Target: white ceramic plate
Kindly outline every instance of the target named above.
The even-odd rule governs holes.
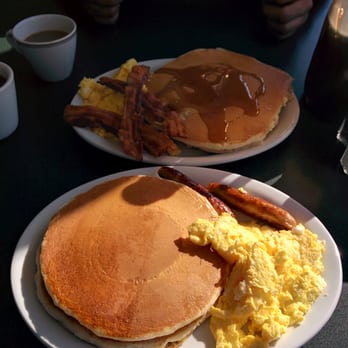
[[[242,149],[236,150],[232,152],[220,154],[214,154],[191,148],[178,143],[181,150],[180,156],[169,156],[163,155],[159,157],[154,157],[145,152],[143,158],[143,162],[161,165],[182,165],[203,166],[212,165],[235,161],[256,155],[272,148],[286,139],[294,129],[299,119],[300,110],[298,101],[296,97],[282,110],[278,125],[275,128],[266,138],[263,142]],[[82,128],[74,127],[75,131],[86,141],[97,148],[109,153],[128,159],[133,159],[122,151],[120,145],[117,141],[103,138],[97,135],[87,128]],[[173,59],[157,59],[140,62],[140,63],[148,66],[153,70],[157,69]],[[72,100],[71,104],[78,105],[82,105],[82,100],[80,96],[76,94]],[[105,73],[99,76],[107,76],[111,77],[117,69]]]
[[[87,348],[91,346],[66,330],[56,321],[48,315],[37,300],[34,279],[34,275],[36,271],[35,254],[51,217],[64,205],[74,197],[101,182],[122,176],[139,174],[156,175],[158,167],[150,167],[122,172],[101,178],[90,182],[71,190],[52,202],[37,215],[28,226],[21,237],[14,252],[11,268],[11,282],[13,294],[20,313],[29,327],[40,340],[49,347],[70,348]],[[228,185],[243,186],[251,193],[258,195],[288,210],[302,223],[318,235],[320,239],[326,241],[326,251],[324,259],[325,269],[324,277],[327,283],[326,293],[317,300],[301,325],[295,328],[290,328],[273,347],[276,348],[286,348],[299,347],[309,340],[321,329],[331,316],[338,302],[342,285],[342,271],[339,253],[336,245],[330,234],[319,220],[305,208],[285,194],[272,187],[258,181],[245,177],[227,172],[212,169],[195,167],[176,167],[196,181],[205,184],[214,181],[221,182]],[[208,321],[197,329],[183,344],[182,348],[193,348],[214,347],[214,341],[208,327]]]

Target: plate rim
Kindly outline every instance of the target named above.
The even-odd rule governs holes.
[[[67,191],[47,205],[31,220],[19,239],[12,257],[10,273],[11,279],[11,289],[17,308],[28,327],[40,341],[49,347],[59,348],[67,345],[56,345],[50,342],[48,338],[44,336],[42,332],[37,332],[37,328],[31,319],[31,314],[35,317],[38,313],[29,313],[24,297],[26,295],[22,286],[23,269],[26,263],[31,261],[26,259],[37,247],[47,226],[50,217],[75,196],[102,182],[126,175],[156,175],[157,169],[161,166],[152,166],[150,167],[138,168],[114,173],[87,182]],[[325,315],[320,317],[316,324],[315,330],[312,330],[311,334],[297,340],[296,346],[304,344],[319,332],[332,315],[338,303],[341,293],[343,281],[343,275],[341,261],[338,248],[332,236],[320,220],[306,208],[285,193],[273,187],[254,179],[235,173],[216,169],[184,166],[176,166],[177,169],[187,173],[192,177],[201,176],[207,177],[211,175],[220,177],[220,181],[224,183],[235,182],[243,186],[248,190],[254,187],[260,196],[275,197],[277,202],[282,202],[281,206],[285,206],[291,210],[301,209],[302,219],[307,219],[304,225],[320,227],[320,237],[330,245],[330,256],[326,250],[324,258],[336,267],[336,289],[333,284],[327,284],[334,293],[325,311]],[[287,333],[280,338],[274,348],[290,348],[292,342],[286,342],[286,336],[294,330],[300,331],[301,325],[296,328],[289,328]],[[206,347],[204,342],[200,346],[195,339],[195,333],[184,343],[183,348],[192,346],[194,342],[196,347]],[[68,337],[72,336],[78,344],[73,347],[92,347],[86,342],[78,339],[69,332]],[[55,330],[66,330],[41,308],[39,309],[44,315],[53,320]],[[325,304],[325,296],[321,295],[316,302]],[[41,306],[36,296],[32,301],[36,302],[33,307]],[[306,313],[306,319],[311,313],[314,318],[318,319],[313,312]],[[40,223],[38,231],[32,230]],[[35,269],[35,260],[31,260],[33,265]],[[327,269],[323,273],[328,275]],[[281,344],[285,339],[285,346]],[[211,180],[206,179],[206,183]],[[317,231],[312,231],[318,235]],[[317,313],[317,308],[313,307]],[[46,225],[42,226],[45,221]]]
[[[281,132],[279,136],[273,139],[272,135],[277,134],[278,126],[282,125],[281,115],[277,125],[267,136],[261,143],[253,144],[249,146],[230,152],[214,154],[195,149],[191,150],[204,155],[200,156],[173,156],[163,155],[159,157],[153,157],[145,152],[141,163],[160,165],[176,165],[201,166],[216,165],[240,160],[258,155],[275,147],[287,139],[294,130],[299,120],[300,112],[300,105],[296,95],[293,93],[293,99],[288,102],[279,115],[284,114],[291,106],[294,110],[292,117],[288,117],[285,129]],[[134,161],[136,160],[118,149],[115,140],[104,139],[86,128],[82,128],[73,126],[74,131],[85,141],[96,148],[109,154]],[[152,59],[138,62],[138,64],[148,65],[152,70],[165,64],[176,58],[160,58],[158,59]],[[97,79],[103,76],[111,76],[120,68],[117,67],[92,78]],[[71,100],[71,105],[80,105],[82,101],[77,92]],[[179,147],[185,149],[189,148],[186,145],[178,143]],[[78,104],[74,104],[78,101]]]

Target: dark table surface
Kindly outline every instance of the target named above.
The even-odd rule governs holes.
[[[15,73],[20,123],[18,129],[7,139],[0,141],[0,206],[2,227],[0,234],[0,279],[1,345],[5,347],[40,347],[41,343],[30,331],[18,312],[12,295],[10,283],[10,267],[13,253],[20,236],[33,218],[54,199],[73,188],[96,178],[117,172],[150,165],[117,157],[97,149],[83,140],[62,119],[63,108],[75,95],[79,81],[85,76],[94,77],[118,66],[129,58],[134,57],[139,61],[158,58],[175,57],[191,49],[203,47],[221,47],[254,56],[262,61],[286,70],[294,77],[294,90],[301,104],[300,119],[293,133],[278,146],[261,154],[240,161],[211,166],[215,168],[241,174],[262,181],[266,181],[281,174],[281,178],[274,186],[292,197],[316,215],[324,224],[336,242],[341,254],[345,281],[347,281],[348,229],[348,176],[344,175],[338,161],[345,148],[336,140],[337,122],[320,120],[303,105],[302,98],[304,80],[329,2],[325,1],[318,5],[308,23],[292,38],[279,42],[270,38],[263,29],[261,16],[257,10],[253,10],[243,1],[144,1],[125,0],[122,5],[120,18],[116,25],[106,27],[97,25],[87,19],[79,8],[68,1],[38,0],[27,1],[11,0],[0,11],[0,36],[4,36],[6,31],[22,18],[39,13],[64,13],[73,17],[78,25],[78,41],[76,59],[72,75],[65,81],[54,83],[43,82],[36,77],[23,57],[13,50],[0,55],[0,60],[9,64]],[[347,288],[345,284],[340,302],[331,320],[305,347],[346,347],[348,322]]]

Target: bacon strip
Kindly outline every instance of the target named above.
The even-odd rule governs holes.
[[[221,200],[212,194],[201,184],[197,183],[181,172],[171,167],[160,167],[158,171],[159,176],[163,178],[175,181],[183,184],[188,186],[203,196],[207,198],[207,199],[219,214],[225,213],[229,213],[233,216],[234,215],[231,209]]]
[[[118,114],[111,111],[101,109],[97,107],[90,105],[79,106],[75,105],[67,105],[64,110],[64,114],[63,116],[65,121],[74,126],[81,127],[97,128],[98,127],[102,128],[116,135],[117,136],[120,125],[122,116]]]
[[[94,106],[88,105],[67,105],[64,110],[64,120],[73,126],[93,128],[101,128],[113,134],[118,137],[122,116],[116,113],[109,111],[100,109]],[[142,124],[141,135],[143,144],[148,153],[156,157],[160,156],[166,153],[173,156],[178,155],[180,150],[173,140],[164,132],[153,127],[147,124]]]
[[[179,116],[177,112],[166,105],[158,98],[152,93],[148,91],[142,93],[142,106],[145,110],[145,114],[144,116],[147,122],[154,125],[158,125],[162,128],[164,127],[166,131],[170,137],[186,137],[186,132],[183,123]],[[120,93],[124,93],[127,86],[127,83],[123,81],[104,76],[99,78],[98,83],[106,86]]]
[[[109,77],[105,76],[103,76],[99,78],[97,82],[118,92],[124,94],[125,89],[127,85],[127,82]]]
[[[228,205],[250,216],[265,222],[278,229],[292,230],[297,223],[294,217],[287,211],[261,198],[256,197],[236,188],[218,183],[210,183],[208,186],[209,193],[210,192],[218,197]]]
[[[142,90],[144,82],[149,78],[149,67],[142,65],[135,65],[132,69],[128,77],[128,83],[125,89],[124,99],[124,111],[119,132],[119,139],[125,153],[140,161],[143,159],[143,146],[141,132],[143,121],[141,101],[142,97]]]
[[[173,110],[163,103],[149,91],[144,94],[144,107],[147,112],[147,115],[152,116],[151,118],[147,117],[147,122],[155,124],[161,124],[161,126],[165,128],[169,136],[174,137],[186,137],[186,131],[184,127],[183,123],[178,114],[175,110]]]
[[[142,134],[144,147],[152,156],[158,157],[166,153],[172,156],[176,156],[180,154],[181,151],[172,139],[164,132],[156,129],[150,125],[144,124],[142,130]]]
[[[141,139],[141,135],[140,131],[142,122],[141,113],[137,112],[135,107],[137,98],[137,93],[136,89],[131,86],[127,86],[125,93],[124,113],[119,131],[119,139],[124,152],[132,157],[137,160],[141,161],[143,157],[143,147]]]

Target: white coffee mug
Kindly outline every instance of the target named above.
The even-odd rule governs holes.
[[[0,61],[0,139],[4,139],[14,132],[18,125],[18,113],[16,91],[15,84],[14,75],[13,71],[10,66]]]
[[[43,14],[26,18],[18,23],[6,33],[6,37],[10,44],[29,61],[37,75],[42,79],[46,81],[60,81],[65,79],[70,76],[73,68],[75,57],[77,35],[76,30],[76,24],[74,20],[66,16],[57,14]]]

